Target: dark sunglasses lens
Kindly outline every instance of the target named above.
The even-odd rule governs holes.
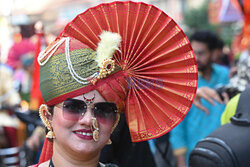
[[[81,118],[82,113],[85,113],[87,109],[87,107],[86,103],[80,100],[74,99],[68,99],[63,102],[63,117],[68,120],[75,120],[73,121],[79,120],[80,116]]]
[[[117,110],[116,105],[114,103],[102,102],[104,103],[100,102],[102,103],[96,103],[94,106],[94,114],[95,116],[98,120],[99,121],[103,123],[107,122],[107,121],[111,122],[115,121],[117,112],[116,112]]]

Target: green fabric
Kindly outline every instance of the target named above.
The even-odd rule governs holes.
[[[86,86],[78,82],[74,79],[70,73],[66,59],[65,53],[60,53],[62,54],[53,55],[49,60],[44,66],[40,66],[40,75],[39,80],[42,96],[45,102],[47,102],[52,99],[59,96],[73,91]],[[75,50],[70,51],[70,59],[74,69],[76,73],[83,78],[86,78],[99,71],[98,63],[95,61],[96,53],[92,50],[88,48],[81,49]]]
[[[221,118],[221,125],[222,125],[226,124],[230,122],[230,118],[235,115],[236,111],[240,96],[240,94],[238,94],[232,98],[228,103],[226,106],[225,110],[222,115]]]

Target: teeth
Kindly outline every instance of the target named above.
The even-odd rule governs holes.
[[[92,136],[92,133],[79,132],[77,132],[75,133],[83,135],[88,136]]]

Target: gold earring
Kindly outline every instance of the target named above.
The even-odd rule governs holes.
[[[97,119],[94,117],[92,117],[92,127],[94,131],[93,132],[93,137],[94,141],[98,141],[99,139],[99,131]]]
[[[112,144],[112,142],[110,138],[107,142],[107,146],[108,145]]]
[[[121,114],[117,113],[116,119],[111,131],[111,133],[112,133],[118,124],[120,119],[120,115]],[[112,144],[112,140],[110,138],[107,142],[107,146],[108,145]]]
[[[51,115],[51,114],[48,110],[48,109],[47,105],[43,104],[42,104],[39,109],[39,114],[42,121],[46,127],[49,131],[46,136],[46,138],[52,139],[55,138],[55,133],[54,135],[53,129],[48,120],[45,116],[45,113],[49,115]]]

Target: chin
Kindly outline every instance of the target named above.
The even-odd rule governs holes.
[[[102,147],[101,148],[99,144],[94,142],[93,140],[92,142],[80,143],[75,144],[72,149],[75,152],[81,154],[91,154],[96,153],[101,151]]]

